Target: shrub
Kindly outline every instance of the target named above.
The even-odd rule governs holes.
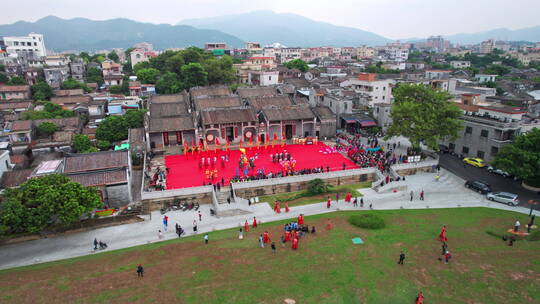
[[[381,229],[385,227],[385,223],[383,219],[380,217],[376,215],[370,214],[364,214],[360,215],[356,215],[350,216],[348,220],[350,224],[361,228],[372,229]]]
[[[97,147],[98,148],[103,151],[106,150],[107,150],[111,147],[111,143],[109,141],[105,140],[98,140],[96,145]]]
[[[324,181],[324,180],[316,178],[308,182],[307,194],[314,195],[328,192],[331,186]]]

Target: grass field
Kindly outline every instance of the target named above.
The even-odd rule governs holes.
[[[307,224],[317,226],[318,233],[301,238],[299,251],[291,251],[289,242],[283,249],[280,244],[274,256],[268,248],[258,249],[256,237],[266,229],[275,240],[282,231],[282,222],[267,223],[249,232],[244,240],[237,240],[237,229],[214,232],[210,234],[210,244],[204,246],[201,235],[50,263],[29,266],[0,272],[0,303],[153,303],[157,302],[180,303],[282,303],[285,298],[295,299],[299,303],[412,303],[418,291],[423,291],[426,297],[425,303],[540,303],[540,242],[519,241],[512,247],[485,232],[504,233],[517,218],[522,224],[527,222],[527,215],[485,208],[372,211],[385,219],[387,227],[381,230],[363,230],[347,223],[347,216],[363,211],[344,212],[306,217]],[[449,248],[453,255],[452,261],[447,265],[439,261],[440,247],[437,236],[443,223],[448,227]],[[139,262],[145,266],[145,278],[138,279],[134,268]],[[401,249],[407,254],[404,267],[396,264]],[[330,231],[323,230],[327,217],[331,218],[335,228]],[[350,239],[359,236],[365,240],[365,245],[352,245]]]
[[[291,192],[278,194],[265,196],[260,197],[259,201],[262,203],[268,203],[272,209],[275,200],[282,202],[286,200],[288,201],[289,207],[299,206],[304,205],[318,203],[326,201],[329,195],[333,201],[337,192],[340,196],[340,200],[344,199],[347,192],[349,192],[352,194],[353,198],[362,196],[362,194],[357,191],[357,189],[370,187],[372,182],[363,182],[361,183],[349,184],[347,185],[333,186],[328,193],[311,196],[307,196],[291,200],[288,199],[296,196],[305,191]],[[283,202],[280,207],[284,208]]]

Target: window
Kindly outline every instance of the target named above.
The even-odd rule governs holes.
[[[450,151],[454,151],[455,149],[455,144],[453,143],[449,143],[449,145],[448,146]]]
[[[477,157],[480,158],[484,158],[485,154],[485,152],[483,151],[478,150],[477,153]]]
[[[472,134],[472,127],[467,126],[465,130],[465,134]]]
[[[37,42],[34,42],[34,46],[37,46]],[[35,38],[34,37],[34,39],[35,39]]]
[[[17,42],[16,40],[14,43],[15,46],[18,46],[19,44],[18,40]]]
[[[469,148],[465,146],[463,146],[462,149],[462,153],[464,154],[468,154],[469,152]]]
[[[494,156],[498,153],[499,149],[498,147],[492,146],[491,149],[491,155]]]
[[[385,96],[382,96],[382,99],[385,100]]]
[[[483,130],[485,129],[481,130],[481,134],[480,135],[481,137],[485,137],[487,138],[489,133],[488,130]]]
[[[387,90],[386,89],[386,87],[383,87],[383,91]]]
[[[347,110],[348,106],[348,105],[346,102],[344,105],[344,109]]]

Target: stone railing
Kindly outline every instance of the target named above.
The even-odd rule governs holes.
[[[320,173],[316,173],[303,175],[299,175],[267,179],[248,181],[241,182],[237,182],[233,183],[235,189],[241,189],[261,187],[269,186],[277,184],[282,184],[304,182],[312,180],[317,178],[324,179],[353,176],[374,173],[377,171],[379,171],[374,168],[362,168],[358,169],[353,169]]]

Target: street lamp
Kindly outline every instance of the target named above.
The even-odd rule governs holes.
[[[533,206],[538,204],[538,202],[533,200],[529,200],[528,203],[528,205],[529,203],[531,207],[530,208],[530,212],[529,217],[531,217],[532,216]]]

